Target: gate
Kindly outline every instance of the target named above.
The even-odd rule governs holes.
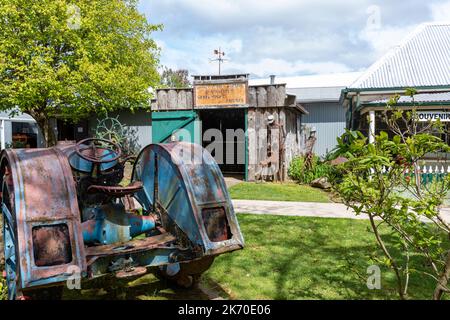
[[[166,112],[152,112],[152,143],[166,143],[172,141],[182,141],[194,143],[199,143],[199,130],[196,121],[199,117],[195,111],[168,111]]]

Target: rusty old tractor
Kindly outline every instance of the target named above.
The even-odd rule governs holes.
[[[244,242],[222,175],[212,156],[199,145],[182,142],[149,145],[143,149],[134,161],[131,183],[126,186],[121,185],[124,175],[124,167],[129,158],[124,157],[119,146],[109,141],[91,138],[75,143],[60,143],[54,148],[3,150],[1,157],[0,167],[5,269],[9,299],[17,299],[30,297],[43,298],[43,292],[62,292],[61,288],[77,275],[82,279],[91,279],[110,274],[119,278],[136,277],[152,271],[186,288],[191,287],[203,272],[209,268],[217,255],[243,248]]]

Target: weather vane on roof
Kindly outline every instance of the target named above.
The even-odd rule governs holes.
[[[219,48],[219,49],[214,50],[214,54],[218,57],[214,59],[210,59],[210,62],[214,62],[217,61],[219,66],[219,75],[221,75],[221,64],[226,61],[228,61],[228,59],[222,58],[225,56],[225,52],[222,51],[220,47]]]

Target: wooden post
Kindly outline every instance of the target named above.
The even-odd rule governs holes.
[[[1,150],[2,150],[6,149],[5,134],[5,121],[3,118],[1,121],[0,132],[1,146]]]
[[[375,122],[375,111],[371,110],[373,111],[369,111],[369,143],[372,144],[375,142],[375,129],[376,131]]]

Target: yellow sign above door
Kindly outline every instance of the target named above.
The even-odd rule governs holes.
[[[198,84],[194,86],[195,107],[221,107],[244,106],[248,104],[247,97],[247,82],[241,82],[243,83],[211,84]]]

